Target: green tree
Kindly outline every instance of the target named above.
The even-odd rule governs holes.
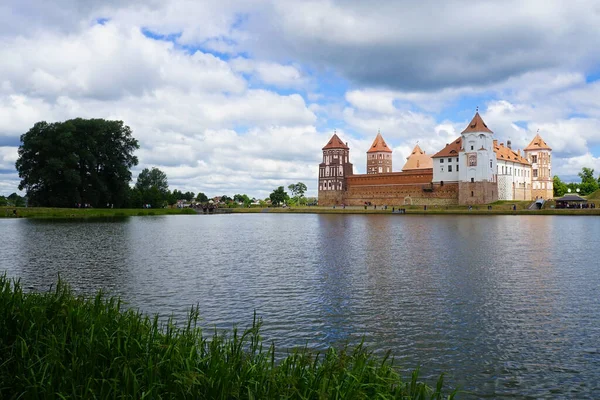
[[[560,197],[567,193],[567,186],[559,177],[555,175],[553,178],[553,186],[554,196],[556,197]]]
[[[204,193],[200,192],[199,192],[196,197],[196,201],[202,203],[204,203],[208,201],[209,200],[207,196]]]
[[[285,191],[283,186],[279,186],[278,188],[271,193],[269,197],[273,205],[280,205],[284,203],[285,201],[289,199],[288,195]]]
[[[8,205],[16,207],[25,207],[26,203],[25,198],[19,195],[15,192],[12,193],[12,194],[7,197],[7,201]]]
[[[94,206],[104,206],[108,203],[120,206],[127,201],[131,176],[130,168],[138,163],[137,157],[133,156],[133,152],[139,148],[137,140],[132,137],[130,128],[121,121],[112,121],[101,119],[84,119],[79,118],[62,122],[50,123],[38,122],[26,133],[22,135],[16,163],[16,168],[21,179],[18,190],[26,190],[30,205],[41,206],[71,207],[78,203],[88,203]]]
[[[305,184],[301,182],[297,182],[299,183],[289,185],[288,188],[294,198],[294,202],[297,204],[302,204],[301,198],[302,199],[303,198],[305,191],[306,193],[307,188]]]
[[[6,206],[8,205],[8,201],[6,197],[4,196],[0,196],[0,206]]]
[[[238,194],[234,195],[233,200],[236,202],[241,203],[245,206],[243,207],[247,207],[252,203],[252,199],[250,199],[246,194]]]
[[[148,168],[143,169],[138,176],[137,181],[135,186],[142,191],[148,190],[153,187],[157,189],[161,194],[166,195],[169,189],[167,176],[164,172],[154,166],[150,171]]]
[[[168,180],[166,174],[158,168],[154,167],[151,170],[147,168],[143,169],[138,176],[135,187],[136,190],[139,191],[142,204],[145,205],[149,204],[153,208],[157,208],[162,207],[172,199],[172,195],[168,188]]]
[[[594,177],[594,169],[583,167],[581,172],[578,174],[581,179],[581,183],[579,186],[581,195],[587,195],[592,193],[598,189],[598,181]]]

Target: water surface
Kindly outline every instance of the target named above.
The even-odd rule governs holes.
[[[407,371],[420,364],[425,377],[432,378],[445,371],[450,385],[473,392],[472,397],[507,397],[600,398],[600,330],[598,257],[600,218],[571,216],[451,216],[242,214],[238,215],[133,217],[121,220],[80,222],[13,219],[0,220],[0,268],[33,290],[45,290],[60,276],[80,292],[91,293],[100,288],[121,296],[131,305],[149,313],[171,314],[182,320],[192,304],[199,304],[204,326],[223,328],[250,325],[254,309],[264,320],[263,335],[281,349],[306,345],[318,349],[364,339],[371,349],[382,353],[390,349],[398,364]]]

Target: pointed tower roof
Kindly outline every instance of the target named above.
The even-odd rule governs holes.
[[[367,152],[367,153],[380,152],[387,152],[391,153],[392,151],[387,145],[379,131],[373,143]]]
[[[530,144],[523,150],[527,151],[538,150],[552,150],[547,144],[541,137],[538,132]]]
[[[407,156],[407,161],[403,167],[402,171],[412,170],[427,169],[433,168],[433,163],[432,158],[423,151],[418,144],[417,144],[408,158]]]
[[[476,132],[484,132],[493,133],[487,126],[483,120],[478,112],[476,112],[476,113],[472,120],[469,124],[461,133]]]
[[[333,149],[349,149],[349,147],[338,137],[336,133],[334,133],[334,134],[329,141],[322,149],[322,150]]]

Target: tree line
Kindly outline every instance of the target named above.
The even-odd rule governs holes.
[[[139,174],[134,186],[130,187],[132,179],[131,168],[138,164],[138,158],[132,153],[139,148],[139,143],[132,135],[131,129],[121,121],[76,118],[62,122],[48,123],[44,121],[39,122],[21,136],[16,168],[20,178],[19,189],[26,192],[26,198],[14,193],[7,197],[0,196],[0,206],[93,207],[131,208],[146,207],[158,208],[173,205],[180,201],[204,203],[211,201],[205,193],[183,192],[177,189],[170,191],[167,175],[158,168],[145,168]],[[279,205],[307,204],[307,199],[304,195],[308,187],[301,182],[287,186],[291,196],[280,186],[267,198],[261,201],[243,194],[235,194],[232,198],[226,195],[218,196],[218,201],[229,206],[248,205],[258,202]]]
[[[581,172],[577,174],[581,178],[581,183],[564,183],[556,174],[553,178],[553,188],[555,197],[561,197],[570,192],[575,194],[576,193],[583,196],[586,196],[596,191],[600,188],[600,176],[597,178],[594,177],[594,169],[585,167],[583,167]]]

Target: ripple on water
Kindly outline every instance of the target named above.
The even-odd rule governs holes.
[[[471,393],[460,397],[487,398],[516,397],[545,398],[600,398],[600,357],[599,352],[600,322],[598,290],[600,283],[594,252],[600,238],[600,218],[564,217],[408,216],[404,218],[358,215],[259,215],[176,216],[131,218],[116,222],[0,220],[4,243],[0,248],[0,268],[19,278],[30,290],[44,290],[60,276],[81,293],[91,293],[101,288],[122,296],[130,305],[148,313],[160,313],[184,321],[191,306],[198,304],[206,330],[250,327],[254,311],[264,321],[262,336],[283,352],[303,345],[316,350],[362,341],[380,355],[389,350],[406,373],[421,364],[424,377],[433,379],[444,371],[448,382]]]

